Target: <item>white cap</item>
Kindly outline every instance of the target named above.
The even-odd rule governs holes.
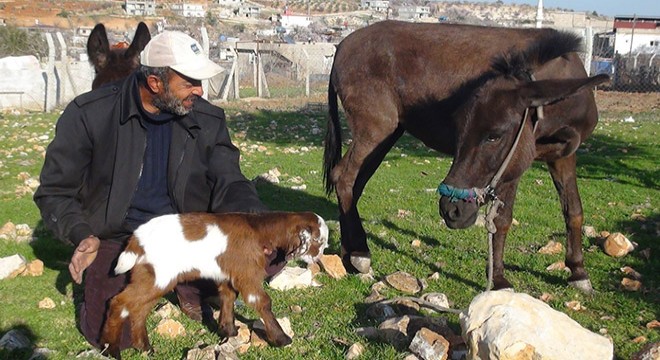
[[[142,65],[153,67],[169,67],[187,77],[198,80],[208,79],[218,74],[224,70],[221,66],[208,59],[201,46],[195,39],[181,32],[175,31],[165,31],[151,39],[142,51],[140,60]]]

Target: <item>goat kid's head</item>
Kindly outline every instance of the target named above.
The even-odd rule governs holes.
[[[318,260],[328,245],[329,230],[323,218],[313,213],[302,213],[302,219],[293,222],[288,234],[290,247],[286,251],[286,260],[300,259],[309,264],[318,261]]]

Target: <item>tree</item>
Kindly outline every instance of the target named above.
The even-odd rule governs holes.
[[[38,57],[45,56],[47,53],[47,45],[40,33],[32,33],[9,24],[8,26],[0,27],[0,57],[28,55],[34,55]]]

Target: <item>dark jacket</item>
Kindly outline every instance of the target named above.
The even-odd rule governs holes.
[[[136,77],[134,73],[124,81],[78,96],[69,104],[57,122],[56,135],[48,147],[40,179],[41,184],[35,193],[34,198],[46,227],[62,240],[77,244],[89,235],[95,235],[102,239],[123,237],[127,232],[123,222],[140,176],[146,142],[146,131],[139,120],[140,113],[136,99]],[[173,124],[167,175],[169,194],[177,212],[266,211],[265,207],[258,197],[254,186],[242,175],[239,165],[239,151],[231,142],[223,110],[199,98],[191,112]]]

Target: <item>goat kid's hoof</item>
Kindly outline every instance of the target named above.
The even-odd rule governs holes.
[[[292,339],[288,336],[286,334],[282,334],[282,336],[279,336],[272,340],[271,343],[273,346],[280,347],[286,346],[292,343]]]
[[[106,345],[106,347],[102,352],[102,354],[106,354],[109,356],[118,360],[121,360],[121,352],[118,346]]]
[[[238,332],[236,327],[235,326],[231,327],[225,327],[221,326],[218,330],[218,334],[223,338],[229,338],[238,335]]]
[[[581,291],[586,294],[593,294],[594,292],[592,285],[589,279],[585,279],[581,280],[569,281],[569,285]]]

